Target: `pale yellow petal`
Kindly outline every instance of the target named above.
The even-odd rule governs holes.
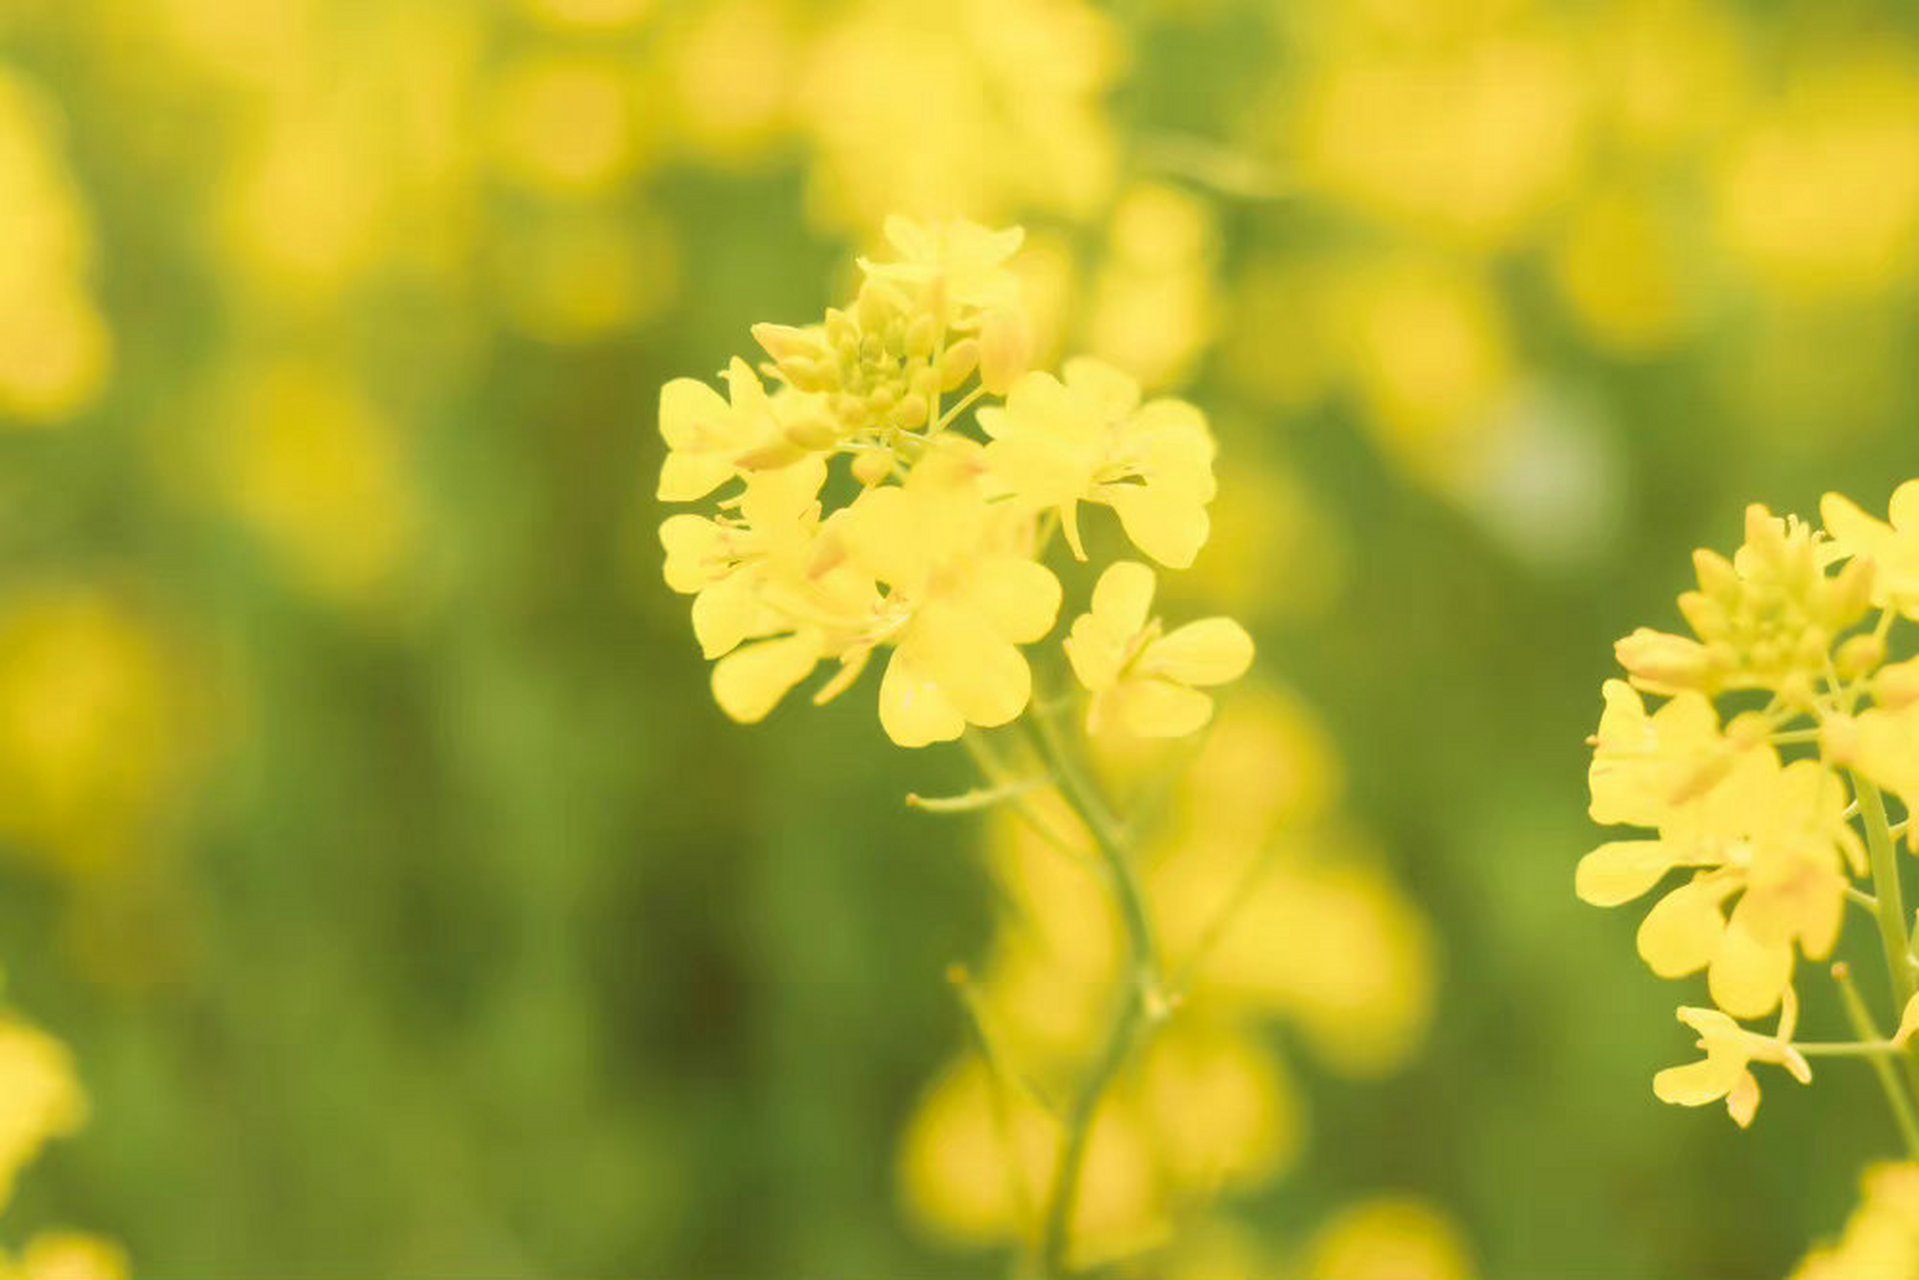
[[[1112,688],[1119,681],[1132,634],[1117,631],[1091,613],[1076,618],[1064,643],[1064,648],[1075,675],[1086,689],[1097,694]]]
[[[1751,1071],[1747,1070],[1741,1075],[1727,1095],[1728,1112],[1737,1125],[1743,1129],[1750,1127],[1756,1115],[1761,1096],[1758,1081]]]
[[[1212,686],[1236,680],[1250,668],[1255,655],[1252,638],[1237,621],[1223,616],[1196,621],[1176,629],[1152,644],[1141,659],[1140,671],[1189,685]]]
[[[1612,907],[1637,899],[1654,887],[1674,866],[1672,847],[1657,839],[1606,843],[1582,858],[1575,872],[1575,892],[1581,900],[1593,906]]]
[[[879,711],[882,725],[889,737],[899,746],[916,748],[939,742],[957,740],[965,731],[966,721],[936,681],[915,666],[915,656],[903,647],[894,652],[883,675],[879,697]]]
[[[1035,561],[1007,554],[983,557],[967,583],[966,604],[981,611],[1001,637],[1018,644],[1033,643],[1051,631],[1057,619],[1061,601],[1061,586],[1052,571]]]
[[[969,723],[991,728],[1012,721],[1026,708],[1031,692],[1031,670],[1020,651],[996,632],[985,617],[936,602],[922,608],[901,648],[912,652],[912,667],[937,684],[952,707]]]
[[[702,447],[708,440],[715,423],[724,420],[731,410],[727,400],[713,388],[698,379],[682,377],[671,380],[662,387],[659,405],[659,425],[662,436],[671,451]]]
[[[1750,1019],[1764,1016],[1775,1010],[1793,972],[1793,953],[1790,943],[1762,943],[1735,919],[1723,932],[1709,968],[1709,988],[1715,1003],[1733,1017]]]
[[[1660,1071],[1654,1078],[1654,1093],[1661,1101],[1675,1105],[1694,1107],[1707,1105],[1726,1097],[1747,1072],[1745,1061],[1736,1055],[1722,1054],[1689,1064]]]
[[[1718,893],[1694,883],[1675,889],[1654,906],[1642,923],[1637,936],[1638,952],[1658,976],[1669,978],[1683,977],[1707,967],[1716,952],[1725,927]]]
[[[764,625],[767,612],[754,578],[750,573],[736,572],[701,590],[695,598],[691,611],[694,632],[706,659],[717,659],[731,652],[747,639],[772,629]]]
[[[818,640],[813,636],[802,634],[751,644],[729,654],[714,665],[712,687],[716,701],[729,717],[741,723],[756,723],[766,717],[790,691],[811,673],[818,661]]]
[[[1108,695],[1108,706],[1105,712],[1129,734],[1143,738],[1168,738],[1184,736],[1200,729],[1210,720],[1214,707],[1212,698],[1191,688],[1163,680],[1148,678],[1128,678]]]
[[[1118,561],[1105,570],[1096,584],[1091,599],[1091,612],[1116,635],[1132,637],[1146,626],[1156,588],[1155,576],[1149,567],[1132,561]]]
[[[690,453],[672,452],[664,460],[656,495],[658,500],[666,502],[692,502],[705,497],[734,476],[736,472],[730,459],[719,453],[694,452]]]
[[[1114,485],[1102,488],[1100,496],[1115,510],[1127,535],[1136,547],[1163,565],[1179,569],[1189,569],[1210,535],[1210,521],[1204,505],[1184,495],[1164,493],[1150,486]]]

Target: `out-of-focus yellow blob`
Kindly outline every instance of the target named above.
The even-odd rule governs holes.
[[[637,25],[654,8],[654,0],[521,0],[521,7],[531,17],[554,26],[606,30],[617,30]]]
[[[111,344],[106,324],[88,292],[92,237],[81,198],[57,151],[59,118],[52,104],[28,83],[0,65],[0,210],[4,210],[4,234],[0,234],[0,426],[54,424],[87,407],[99,395],[111,363]]]
[[[1345,374],[1384,453],[1415,476],[1447,488],[1462,486],[1481,470],[1497,442],[1497,410],[1514,388],[1516,363],[1503,310],[1483,275],[1461,263],[1399,259],[1363,266],[1338,282],[1333,314]]]
[[[1584,86],[1575,52],[1562,41],[1541,37],[1499,36],[1440,53],[1379,55],[1352,51],[1325,64],[1305,89],[1294,142],[1301,179],[1308,187],[1371,217],[1485,249],[1520,243],[1570,187],[1582,157],[1585,117]]]
[[[672,226],[660,218],[587,208],[529,220],[502,232],[496,262],[500,298],[514,327],[541,341],[562,344],[594,340],[625,329],[659,314],[677,298],[679,266]]]
[[[1223,487],[1210,508],[1211,536],[1191,572],[1169,583],[1169,594],[1180,600],[1205,601],[1250,621],[1315,619],[1326,615],[1338,600],[1349,578],[1352,554],[1346,533],[1305,481],[1291,469],[1272,461],[1250,461],[1236,467],[1233,481]],[[1284,573],[1273,574],[1273,564],[1285,565]]]
[[[1311,407],[1328,395],[1337,374],[1337,357],[1323,311],[1331,292],[1311,263],[1286,261],[1270,255],[1257,256],[1233,273],[1237,284],[1222,339],[1222,364],[1233,381],[1276,409],[1295,412]]]
[[[1907,49],[1871,52],[1808,71],[1729,151],[1717,175],[1717,227],[1728,251],[1749,266],[1761,284],[1791,298],[1854,297],[1890,288],[1909,278],[1919,243],[1919,55]]]
[[[1445,1214],[1420,1200],[1405,1198],[1379,1198],[1349,1206],[1323,1225],[1306,1249],[1300,1273],[1305,1280],[1469,1280],[1477,1271],[1461,1232]]]
[[[1602,349],[1632,356],[1667,349],[1695,330],[1705,308],[1701,289],[1687,268],[1687,255],[1668,216],[1641,192],[1616,189],[1595,192],[1578,206],[1554,252],[1553,269],[1560,293],[1590,339]]]
[[[780,0],[721,0],[687,14],[685,24],[668,34],[665,59],[667,96],[678,146],[704,163],[728,167],[749,164],[764,156],[792,124],[794,85],[802,43],[789,5]]]
[[[797,103],[802,125],[819,153],[811,194],[817,214],[836,225],[866,229],[894,211],[918,217],[956,216],[992,222],[1022,209],[1080,219],[1093,213],[1110,192],[1116,168],[1116,147],[1103,98],[1118,72],[1122,47],[1117,29],[1100,11],[1080,0],[887,0],[854,5],[818,40],[801,83]]]
[[[78,873],[95,870],[126,858],[148,837],[172,804],[194,746],[184,674],[150,626],[103,592],[79,586],[55,586],[18,593],[0,612],[0,838],[27,853]]]
[[[1919,1274],[1919,1163],[1875,1165],[1863,1178],[1863,1201],[1850,1219],[1841,1238],[1833,1244],[1813,1251],[1794,1272],[1791,1280],[1877,1280],[1881,1277],[1903,1277]]]
[[[1154,1136],[1153,1154],[1178,1188],[1202,1194],[1258,1186],[1294,1163],[1302,1144],[1303,1115],[1292,1087],[1276,1057],[1245,1031],[1206,1026],[1193,1018],[1177,1021],[1149,1046],[1140,1069],[1138,1097],[1146,1128]]]
[[[330,603],[362,607],[389,602],[419,550],[420,530],[416,498],[395,428],[341,371],[319,363],[287,362],[263,365],[243,372],[228,394],[215,435],[217,482],[230,509],[249,525],[299,585]]]
[[[1715,0],[1627,0],[1600,10],[1600,26],[1592,41],[1591,79],[1614,132],[1637,151],[1656,156],[1680,155],[1717,142],[1749,106],[1752,73],[1745,35],[1735,14]]]
[[[1216,331],[1218,305],[1214,276],[1219,237],[1209,205],[1178,188],[1156,183],[1140,183],[1125,191],[1114,210],[1107,255],[1094,287],[1088,342],[1093,353],[1122,368],[1151,389],[1184,382]]]
[[[953,1242],[979,1246],[1031,1238],[1050,1189],[1061,1138],[1060,1125],[1015,1083],[996,1079],[978,1059],[969,1057],[948,1070],[929,1092],[909,1124],[902,1149],[901,1183],[908,1209],[924,1228]],[[1102,1110],[1088,1142],[1072,1233],[1077,1256],[1082,1262],[1122,1256],[1160,1238],[1164,1232],[1152,1146],[1132,1106],[1116,1096]]]
[[[116,1244],[100,1238],[72,1232],[46,1232],[33,1237],[10,1271],[0,1264],[0,1276],[8,1280],[128,1280],[132,1270],[126,1252]]]
[[[46,1033],[9,1016],[0,1016],[0,1209],[9,1201],[18,1172],[35,1158],[48,1140],[75,1132],[85,1122],[87,1107],[67,1046]]]
[[[505,176],[543,194],[582,196],[602,193],[631,175],[642,159],[642,142],[629,69],[616,59],[586,54],[527,56],[507,67],[494,89],[491,114],[493,150],[497,165]]]
[[[222,215],[226,246],[246,279],[272,297],[295,302],[326,302],[335,298],[367,273],[385,245],[389,196],[369,150],[365,122],[329,103],[292,101],[268,112],[230,179]]]
[[[251,87],[263,88],[283,84],[297,75],[310,53],[322,22],[322,0],[155,0],[154,10],[163,40],[190,64],[218,78]]]

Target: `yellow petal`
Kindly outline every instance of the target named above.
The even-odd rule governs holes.
[[[723,421],[731,411],[727,401],[714,389],[698,379],[682,377],[670,381],[661,388],[659,411],[659,425],[662,436],[670,450],[698,449],[707,443],[715,423]]]
[[[1901,484],[1892,495],[1889,512],[1892,524],[1902,535],[1919,531],[1919,480],[1910,480]]]
[[[1105,421],[1113,422],[1131,415],[1140,403],[1141,391],[1139,383],[1125,372],[1094,357],[1077,357],[1066,362],[1063,369],[1065,384],[1073,391],[1091,402]]]
[[[1113,629],[1091,613],[1076,618],[1063,645],[1075,675],[1086,689],[1096,694],[1112,689],[1121,676],[1132,634]]]
[[[949,704],[969,723],[991,728],[1011,721],[1024,710],[1030,697],[1031,676],[1028,664],[1017,648],[999,635],[983,616],[937,602],[922,607],[900,648],[911,651],[911,667],[938,685]]]
[[[1821,501],[1821,517],[1826,529],[1842,551],[1850,555],[1871,555],[1877,547],[1890,538],[1891,530],[1887,525],[1873,518],[1850,499],[1838,493],[1827,493]]]
[[[745,572],[736,572],[708,586],[696,596],[691,611],[694,632],[704,655],[709,660],[719,658],[731,652],[747,639],[775,628],[763,626],[767,613],[754,576]]]
[[[793,687],[808,676],[818,661],[818,640],[809,634],[804,633],[756,643],[730,653],[714,666],[711,685],[717,702],[729,717],[741,723],[756,723],[766,717]]]
[[[1694,883],[1675,889],[1654,906],[1642,923],[1637,936],[1638,952],[1658,976],[1669,978],[1683,977],[1707,967],[1716,952],[1725,927],[1719,906],[1722,894]]]
[[[1640,897],[1656,885],[1674,866],[1672,849],[1663,842],[1656,840],[1610,842],[1588,853],[1577,866],[1574,889],[1581,900],[1591,905],[1605,907],[1617,906]]]
[[[672,452],[664,460],[656,496],[663,502],[689,502],[701,499],[733,477],[735,469],[728,457],[718,453],[688,453]]]
[[[1197,621],[1178,628],[1152,644],[1141,660],[1141,671],[1188,685],[1211,686],[1230,682],[1245,674],[1255,657],[1252,638],[1239,623],[1227,617],[1214,617]]]
[[[1147,678],[1125,680],[1109,694],[1102,716],[1114,719],[1125,732],[1140,738],[1167,738],[1183,736],[1198,730],[1210,720],[1214,707],[1212,697],[1190,688],[1164,680]]]
[[[716,563],[720,560],[724,535],[720,527],[709,518],[683,513],[670,517],[661,524],[659,535],[665,553],[664,576],[670,589],[681,594],[695,594],[713,582]]]
[[[1729,1113],[1737,1125],[1743,1129],[1750,1127],[1755,1117],[1760,1101],[1760,1089],[1757,1079],[1748,1069],[1740,1076],[1727,1096],[1727,1105]]]
[[[1131,561],[1117,561],[1103,573],[1095,586],[1091,600],[1091,612],[1116,635],[1132,637],[1146,626],[1156,587],[1155,577],[1150,567]]]
[[[1736,918],[1723,932],[1709,968],[1709,987],[1715,1004],[1736,1018],[1757,1018],[1773,1012],[1790,981],[1793,969],[1793,952],[1790,943],[1766,943],[1756,938]]]
[[[879,712],[883,728],[895,743],[904,747],[915,748],[959,738],[966,728],[966,721],[936,681],[915,666],[915,655],[903,646],[891,656],[882,680],[879,698]]]
[[[1748,1074],[1744,1060],[1737,1055],[1721,1054],[1696,1062],[1660,1071],[1654,1078],[1654,1093],[1660,1100],[1669,1104],[1692,1107],[1707,1105],[1727,1096],[1738,1083],[1742,1075]]]
[[[1915,1034],[1919,1034],[1919,995],[1915,995],[1906,1005],[1893,1039],[1895,1043],[1903,1047],[1910,1041]]]
[[[1053,572],[1035,561],[1013,555],[983,557],[969,580],[966,604],[979,609],[1002,638],[1018,644],[1031,643],[1044,637],[1055,626],[1061,601],[1061,587]]]
[[[1101,497],[1115,510],[1127,535],[1134,545],[1161,564],[1178,569],[1189,568],[1210,535],[1210,521],[1203,504],[1183,494],[1162,492],[1149,485],[1111,485],[1101,490]]]

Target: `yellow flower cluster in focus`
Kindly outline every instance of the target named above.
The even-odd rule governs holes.
[[[1919,481],[1896,492],[1886,521],[1833,494],[1822,503],[1823,530],[1755,505],[1747,513],[1745,542],[1731,558],[1704,549],[1694,556],[1699,586],[1678,599],[1689,634],[1640,629],[1617,646],[1628,679],[1608,683],[1590,771],[1593,820],[1641,830],[1595,849],[1578,864],[1576,891],[1588,903],[1615,907],[1658,892],[1637,933],[1640,956],[1662,978],[1705,974],[1714,1008],[1681,1008],[1679,1019],[1698,1034],[1703,1060],[1659,1074],[1654,1088],[1665,1101],[1694,1107],[1723,1099],[1740,1125],[1751,1124],[1760,1097],[1753,1064],[1775,1065],[1807,1084],[1817,1055],[1905,1057],[1919,983],[1895,840],[1915,841],[1907,815],[1919,800],[1919,660],[1895,660],[1900,622],[1918,620]],[[1843,965],[1834,968],[1858,1039],[1844,1044],[1809,1044],[1797,1038],[1799,962],[1831,959],[1850,909],[1870,916],[1884,945],[1896,1007],[1889,1016],[1871,1014]],[[1777,1029],[1763,1033],[1740,1025],[1778,1012]],[[1910,1099],[1900,1091],[1894,1109],[1907,1117]]]
[[[1076,561],[1088,561],[1090,509],[1107,508],[1131,546],[1166,568],[1188,568],[1209,535],[1215,445],[1204,414],[1183,400],[1143,398],[1136,380],[1094,358],[1070,359],[1059,375],[1029,368],[1032,325],[1010,264],[1023,232],[893,218],[887,224],[890,259],[862,259],[859,294],[816,324],[755,326],[766,359],[758,369],[736,357],[724,374],[725,394],[696,379],[676,379],[661,390],[660,427],[668,449],[657,493],[663,502],[711,502],[707,513],[670,515],[660,529],[668,585],[693,597],[693,622],[721,708],[740,722],[759,721],[825,661],[839,666],[813,697],[823,703],[851,686],[877,651],[889,651],[879,694],[880,720],[893,741],[911,748],[1014,722],[1029,706],[1033,676],[1024,649],[1054,632],[1063,599],[1060,580],[1044,561],[1057,532]],[[1207,722],[1212,702],[1198,689],[1236,679],[1252,663],[1252,641],[1238,624],[1220,617],[1166,632],[1150,614],[1155,578],[1149,566],[1124,559],[1109,566],[1066,647],[1094,701],[1089,716],[1144,737],[1181,737]]]

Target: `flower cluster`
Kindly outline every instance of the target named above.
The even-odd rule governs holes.
[[[1699,1034],[1704,1060],[1659,1074],[1655,1091],[1668,1102],[1696,1106],[1724,1099],[1740,1125],[1750,1124],[1760,1099],[1752,1063],[1776,1065],[1807,1084],[1816,1055],[1867,1057],[1879,1065],[1911,1141],[1914,1079],[1889,1069],[1906,1054],[1919,980],[1895,841],[1911,827],[1896,810],[1919,804],[1919,660],[1894,661],[1900,620],[1919,621],[1919,481],[1893,496],[1890,522],[1879,520],[1837,494],[1825,498],[1822,530],[1755,505],[1747,513],[1745,542],[1731,559],[1703,549],[1695,558],[1699,586],[1678,600],[1689,635],[1640,629],[1617,646],[1629,679],[1608,683],[1590,773],[1593,820],[1643,830],[1595,849],[1578,865],[1576,891],[1587,903],[1615,907],[1661,891],[1637,932],[1640,956],[1662,978],[1705,973],[1714,1008],[1681,1008],[1679,1019]],[[1889,1038],[1841,965],[1833,967],[1858,1039],[1841,1045],[1797,1041],[1799,964],[1833,957],[1850,903],[1874,919],[1903,1017]],[[1778,1011],[1779,1026],[1766,1035],[1739,1025]]]
[[[757,325],[753,334],[768,359],[758,369],[736,357],[724,373],[725,394],[696,379],[676,379],[661,390],[660,427],[668,449],[657,494],[665,502],[717,501],[705,512],[670,515],[660,529],[668,585],[693,597],[693,622],[721,709],[742,723],[761,720],[824,662],[838,667],[813,697],[823,703],[849,688],[878,651],[888,651],[878,697],[881,722],[894,742],[914,748],[1015,721],[1032,699],[1032,672],[1024,649],[1054,632],[1063,600],[1060,580],[1045,561],[1057,533],[1076,562],[1089,560],[1088,508],[1107,508],[1134,549],[1165,568],[1189,568],[1208,536],[1215,445],[1204,415],[1179,399],[1144,400],[1135,380],[1096,359],[1071,359],[1058,375],[1028,368],[1031,326],[1010,261],[1023,234],[960,222],[924,225],[895,217],[886,227],[893,258],[862,261],[858,296],[814,325]],[[1234,680],[1252,663],[1252,641],[1238,624],[1220,617],[1166,631],[1151,614],[1156,575],[1144,562],[1114,559],[1065,643],[1073,668],[1092,695],[1088,722],[1146,737],[1179,737],[1205,724],[1213,704],[1201,689]]]

